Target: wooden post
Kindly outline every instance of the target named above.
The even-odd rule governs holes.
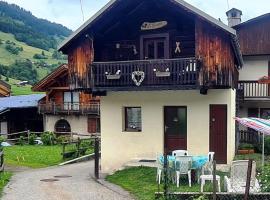
[[[98,179],[99,179],[99,143],[100,145],[99,140],[96,136],[95,138],[95,144],[94,148],[95,156],[95,178]]]
[[[30,132],[31,131],[27,130],[28,143],[29,145],[30,136]]]
[[[168,173],[167,168],[168,170],[168,162],[166,153],[164,153],[164,199],[167,200],[168,198],[167,199],[168,195]]]
[[[248,163],[247,177],[246,184],[245,193],[244,200],[248,200],[249,192],[250,188],[250,184],[251,178],[252,168],[253,160],[250,159]]]
[[[213,160],[213,200],[216,200],[216,194],[217,188],[216,185],[217,187],[216,174],[216,160]]]

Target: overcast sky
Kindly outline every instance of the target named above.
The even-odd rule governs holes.
[[[60,23],[64,25],[73,30],[76,30],[83,23],[83,19],[80,4],[80,0],[4,0],[9,3],[14,3],[32,12],[36,16],[40,18],[44,18],[54,22]],[[185,0],[189,3],[195,6],[216,18],[221,18],[223,22],[227,23],[225,12],[228,10],[228,6],[227,1],[229,1],[229,8],[235,7],[243,11],[243,22],[251,18],[270,12],[270,0]],[[108,2],[110,0],[81,0],[83,5],[83,10],[86,21],[90,17]]]

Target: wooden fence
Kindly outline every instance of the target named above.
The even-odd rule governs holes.
[[[239,137],[240,143],[245,143],[256,144],[260,143],[261,139],[261,135],[257,132],[253,130],[249,130],[250,129],[246,130],[239,130]]]

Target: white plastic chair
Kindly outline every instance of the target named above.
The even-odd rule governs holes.
[[[176,183],[178,188],[179,186],[180,175],[188,175],[189,187],[191,187],[191,173],[192,157],[190,156],[178,156],[177,158],[176,156],[175,162],[176,178]]]
[[[230,175],[230,177],[229,179],[226,175],[224,178],[224,183],[225,191],[226,191],[230,193],[244,193],[245,191],[246,182],[247,178],[248,162],[248,160],[239,160],[237,161],[233,161],[232,163]],[[260,188],[258,180],[256,178],[256,163],[254,160],[252,164],[251,178],[250,187],[250,191],[251,193],[255,193],[260,191]]]
[[[198,176],[198,182],[199,184],[200,180],[201,175],[213,175],[213,163],[215,152],[209,152],[208,155],[208,161],[203,165],[201,169],[201,173]]]
[[[163,168],[163,164],[160,159],[160,157],[163,155],[158,155],[156,159],[157,168],[157,172],[156,181],[160,184],[161,183]]]
[[[172,156],[176,156],[174,157],[181,156],[187,156],[188,155],[188,151],[186,150],[176,150],[172,151]]]

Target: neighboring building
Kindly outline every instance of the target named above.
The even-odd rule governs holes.
[[[239,117],[260,117],[270,119],[270,86],[269,88],[270,80],[270,13],[251,19],[245,22],[241,23],[241,19],[242,11],[235,9],[233,9],[227,12],[227,15],[232,16],[240,16],[240,18],[234,19],[233,23],[238,35],[241,51],[243,56],[244,64],[243,68],[239,72],[239,93],[238,97],[239,103]],[[245,141],[250,140],[250,143],[257,139],[258,134],[253,130],[254,134],[242,132],[240,139]],[[241,126],[240,130],[248,130]],[[228,17],[230,24],[230,18]]]
[[[8,97],[0,98],[0,134],[14,133],[28,130],[38,132],[43,132],[43,123],[42,116],[38,114],[38,101],[45,96],[42,94],[35,94],[31,95],[12,96]]]
[[[11,90],[11,86],[5,82],[1,80],[0,81],[0,97],[6,97],[10,96]]]
[[[191,155],[205,155],[210,151],[214,151],[217,162],[221,164],[231,163],[235,154],[235,104],[238,70],[242,65],[242,57],[240,52],[235,30],[227,26],[196,8],[181,0],[112,0],[67,39],[59,49],[68,55],[71,89],[82,90],[101,96],[101,167],[103,172],[110,172],[117,169],[134,158],[141,159],[148,158],[155,159],[158,153],[168,153],[176,149],[187,149]]]
[[[46,96],[39,101],[38,112],[43,115],[44,119],[44,131],[53,131],[57,133],[65,133],[72,132],[82,134],[96,134],[99,130],[99,98],[92,97],[92,95],[83,93],[79,91],[70,91],[68,83],[68,66],[65,64],[63,64],[46,77],[32,87],[32,91],[46,92]]]

